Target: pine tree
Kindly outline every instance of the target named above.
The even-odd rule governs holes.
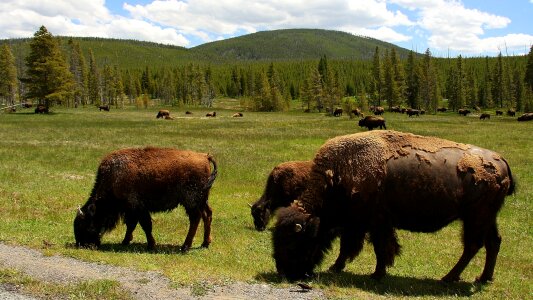
[[[99,70],[96,63],[92,49],[89,49],[89,62],[88,85],[88,104],[97,106],[101,105],[101,94],[100,75]]]
[[[503,62],[501,51],[498,56],[494,71],[493,72],[494,75],[493,80],[493,87],[492,93],[495,103],[499,108],[503,108],[505,99],[508,92],[506,84],[506,77],[505,66]]]
[[[84,106],[86,105],[88,95],[87,90],[88,79],[87,78],[88,72],[84,56],[83,56],[79,42],[69,39],[68,43],[70,47],[70,71],[73,76],[76,86],[74,94],[74,102],[73,104],[75,108],[80,104]]]
[[[479,89],[479,96],[478,98],[480,107],[485,108],[492,107],[493,105],[492,92],[492,83],[491,70],[489,64],[489,58],[485,57],[484,75],[483,76],[482,82]]]
[[[517,111],[522,111],[524,102],[524,84],[522,78],[523,78],[519,68],[515,67],[513,72],[512,79],[512,92],[511,96],[513,100],[514,107],[515,107]]]
[[[372,69],[372,74],[371,93],[373,97],[374,101],[374,105],[380,106],[381,104],[382,95],[383,75],[382,65],[381,64],[379,51],[379,47],[376,47],[373,58]]]
[[[436,109],[438,105],[438,84],[436,71],[434,66],[432,62],[432,56],[430,51],[428,47],[425,53],[423,58],[421,62],[420,87],[420,95],[423,104],[423,108],[436,114]]]
[[[14,105],[16,100],[17,92],[18,88],[17,73],[17,69],[15,63],[15,58],[12,53],[11,49],[8,44],[4,44],[0,49],[0,96],[3,100],[4,104],[9,105]]]
[[[533,45],[532,45],[529,52],[527,60],[525,75],[524,80],[526,85],[529,89],[529,90],[533,92]]]
[[[406,88],[407,106],[414,108],[418,108],[420,104],[419,105],[420,98],[419,100],[420,79],[419,77],[420,71],[418,70],[419,66],[415,58],[414,52],[411,50],[409,53],[406,66]]]
[[[30,99],[34,99],[48,108],[52,102],[62,103],[73,96],[75,88],[74,81],[65,61],[59,44],[59,40],[54,38],[43,25],[34,35],[30,43],[30,52],[26,59],[26,75],[23,80],[26,86],[26,91],[25,98]]]

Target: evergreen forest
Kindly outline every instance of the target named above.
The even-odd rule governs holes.
[[[29,103],[47,106],[79,107],[107,105],[117,108],[128,106],[147,107],[151,102],[163,106],[211,106],[216,98],[228,97],[238,99],[249,111],[281,111],[290,109],[292,101],[298,100],[303,110],[332,112],[335,107],[350,109],[357,107],[367,111],[370,106],[417,108],[434,114],[440,106],[455,111],[461,108],[488,109],[510,109],[527,112],[533,111],[533,46],[527,55],[486,57],[433,57],[430,48],[423,53],[416,53],[376,39],[331,30],[293,29],[260,32],[226,40],[208,43],[190,49],[148,42],[100,38],[56,37],[43,26],[31,38],[0,40],[0,104],[5,108]]]

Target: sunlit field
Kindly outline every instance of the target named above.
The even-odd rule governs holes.
[[[89,261],[101,262],[144,270],[160,270],[179,286],[205,281],[221,284],[237,280],[289,285],[277,276],[272,256],[270,231],[258,232],[254,230],[248,204],[260,197],[269,172],[279,163],[291,160],[311,160],[318,149],[328,138],[367,130],[357,126],[357,120],[344,115],[337,118],[318,113],[303,113],[297,110],[281,113],[260,113],[244,112],[244,118],[231,118],[238,109],[238,101],[217,101],[214,109],[186,108],[194,113],[186,116],[184,108],[163,107],[170,110],[174,120],[156,119],[156,113],[162,107],[113,109],[106,113],[93,107],[70,109],[53,107],[50,114],[38,115],[29,109],[9,114],[0,112],[0,240],[5,243],[29,246],[50,255],[59,254]],[[464,272],[460,283],[444,284],[438,280],[452,268],[461,254],[460,224],[456,222],[435,234],[418,234],[398,231],[402,254],[388,271],[388,276],[378,283],[369,278],[376,262],[372,249],[367,243],[362,253],[340,275],[326,272],[338,253],[337,243],[317,272],[318,276],[307,283],[324,290],[328,297],[337,298],[417,297],[437,299],[468,297],[475,299],[522,299],[531,297],[533,290],[533,134],[533,122],[517,122],[516,118],[491,116],[490,120],[480,120],[478,115],[463,117],[453,113],[412,117],[386,112],[385,117],[388,129],[440,137],[459,142],[473,144],[496,151],[508,160],[517,183],[517,192],[507,198],[498,219],[503,240],[493,283],[482,286],[472,283],[481,272],[484,261],[484,250],[480,251]],[[148,145],[192,150],[211,153],[218,162],[218,175],[210,194],[210,203],[213,208],[213,241],[209,249],[200,248],[203,231],[200,226],[190,253],[181,254],[179,250],[188,229],[188,219],[182,206],[171,212],[152,215],[157,250],[150,252],[145,249],[146,239],[140,227],[135,231],[132,246],[120,246],[125,230],[123,225],[103,237],[101,250],[75,249],[72,225],[78,205],[84,205],[92,188],[100,159],[110,151],[127,147],[143,147]],[[205,113],[217,110],[217,118],[206,118]]]

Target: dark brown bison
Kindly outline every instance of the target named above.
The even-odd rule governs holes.
[[[32,103],[24,102],[26,103],[22,103],[21,106],[23,108],[31,108],[33,106]]]
[[[533,113],[526,113],[517,118],[518,121],[528,121],[533,120]]]
[[[97,108],[99,108],[99,111],[105,110],[103,111],[108,111],[110,110],[110,106],[108,105],[101,105]]]
[[[471,113],[472,112],[468,109],[459,109],[458,112],[458,114],[465,116]]]
[[[170,113],[169,110],[159,110],[159,111],[156,116],[156,118],[160,118],[167,119],[165,118],[170,117]]]
[[[239,112],[237,112],[233,114],[232,117],[238,118],[239,117],[243,117],[243,113]]]
[[[514,183],[508,163],[495,152],[477,147],[432,137],[427,137],[392,131],[372,131],[333,138],[325,143],[316,154],[306,190],[291,206],[279,209],[273,235],[273,255],[278,273],[290,280],[299,279],[313,272],[315,266],[320,263],[336,237],[340,235],[340,254],[330,270],[341,271],[347,262],[353,260],[362,249],[367,234],[373,246],[377,261],[373,278],[379,279],[386,275],[386,268],[392,265],[400,250],[395,230],[401,229],[417,232],[435,232],[459,218],[463,223],[463,254],[451,271],[443,277],[443,281],[457,281],[465,268],[481,247],[486,248],[486,258],[484,270],[478,280],[483,283],[492,279],[501,241],[496,222],[496,217],[505,197],[514,191]]]
[[[42,114],[45,113],[49,113],[49,111],[48,107],[42,104],[40,104],[36,106],[35,111],[36,115],[38,113]]]
[[[437,111],[440,112],[446,112],[447,110],[448,109],[444,107],[441,107],[437,108]]]
[[[333,113],[333,116],[338,117],[342,116],[343,112],[343,109],[341,108],[336,108]]]
[[[514,117],[516,113],[517,112],[513,109],[509,109],[507,112],[507,115],[510,116]]]
[[[354,108],[356,109],[351,110],[351,114],[356,116],[360,116],[362,113],[362,111],[358,108]]]
[[[382,115],[384,112],[384,108],[379,106],[377,108],[376,106],[373,110],[374,115]]]
[[[216,117],[216,112],[214,111],[215,112],[210,112],[206,114],[206,117]]]
[[[285,207],[290,205],[292,201],[298,198],[306,187],[306,183],[312,166],[312,161],[291,161],[277,165],[269,174],[263,194],[251,207],[251,212],[256,230],[261,231],[265,230],[271,218],[273,212],[280,207]]]
[[[406,110],[406,114],[410,117],[414,115],[418,117],[420,115],[420,111],[416,109],[409,108]]]
[[[77,246],[99,246],[103,234],[114,229],[121,218],[127,226],[126,234],[121,244],[126,245],[132,240],[135,227],[139,222],[146,235],[148,249],[154,249],[155,241],[152,235],[152,223],[150,213],[155,212],[170,211],[180,204],[184,206],[190,222],[188,234],[180,250],[186,251],[190,248],[201,218],[204,225],[204,236],[202,247],[208,247],[211,241],[211,231],[212,211],[208,203],[208,194],[217,174],[217,164],[209,154],[165,148],[156,148],[149,147],[142,149],[124,149],[113,152],[103,158],[98,169],[94,186],[87,202],[80,208],[74,221],[74,233]]]
[[[486,113],[482,113],[480,116],[480,120],[490,119],[490,114]]]
[[[386,129],[385,120],[381,117],[371,116],[367,116],[364,118],[359,120],[358,125],[361,127],[366,127],[370,130],[371,130],[378,127],[381,129]]]
[[[499,110],[496,110],[495,112],[496,116],[502,116],[503,115],[503,111]]]
[[[189,115],[192,114],[194,114],[190,111],[186,111],[185,114]]]

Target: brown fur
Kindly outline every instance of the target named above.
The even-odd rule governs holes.
[[[170,117],[170,113],[169,110],[159,110],[159,111],[156,116],[156,118],[160,118],[167,119]]]
[[[528,121],[533,120],[533,113],[526,113],[517,118],[518,121]]]
[[[312,161],[292,161],[278,164],[270,173],[267,180],[263,194],[251,207],[251,212],[256,230],[261,231],[265,230],[271,218],[273,212],[280,207],[289,206],[293,201],[299,197],[305,188],[312,166]]]
[[[106,111],[110,111],[110,106],[108,105],[101,105],[98,107],[100,112],[101,111],[103,110]]]
[[[211,240],[211,229],[212,211],[208,203],[208,195],[217,173],[216,163],[209,154],[165,148],[157,148],[149,147],[142,149],[124,149],[113,152],[103,158],[98,169],[95,183],[89,199],[84,206],[80,208],[74,222],[74,230],[77,245],[81,246],[92,245],[99,246],[102,234],[112,230],[122,217],[127,226],[127,231],[123,241],[124,245],[129,244],[133,237],[133,231],[139,222],[145,232],[149,250],[155,247],[155,241],[151,233],[152,227],[150,213],[172,210],[180,204],[184,206],[190,220],[189,231],[181,248],[184,252],[190,248],[200,220],[203,219],[204,227],[204,239],[202,246],[207,248]],[[211,163],[214,168],[211,172]]]
[[[381,129],[386,129],[386,126],[385,121],[382,117],[372,116],[367,116],[359,120],[358,125],[361,127],[366,127],[370,130],[374,130],[373,129],[378,127]]]
[[[490,119],[490,114],[486,113],[482,113],[480,116],[480,120]]]
[[[206,117],[216,117],[216,112],[214,111],[215,112],[210,112],[206,114]]]
[[[273,232],[274,255],[278,272],[290,279],[296,279],[313,270],[329,249],[333,240],[340,235],[341,244],[339,257],[331,269],[338,272],[359,253],[368,233],[377,258],[376,268],[373,277],[378,279],[386,275],[386,267],[392,266],[394,259],[400,252],[395,230],[403,229],[415,232],[434,232],[458,218],[463,221],[464,252],[458,263],[442,280],[456,281],[473,256],[484,246],[488,252],[484,270],[479,279],[482,283],[492,279],[501,239],[497,230],[496,217],[506,195],[514,192],[514,182],[508,165],[504,159],[495,152],[477,147],[432,137],[427,137],[392,131],[370,131],[334,138],[326,142],[317,152],[307,188],[291,207],[280,209],[276,226]]]

